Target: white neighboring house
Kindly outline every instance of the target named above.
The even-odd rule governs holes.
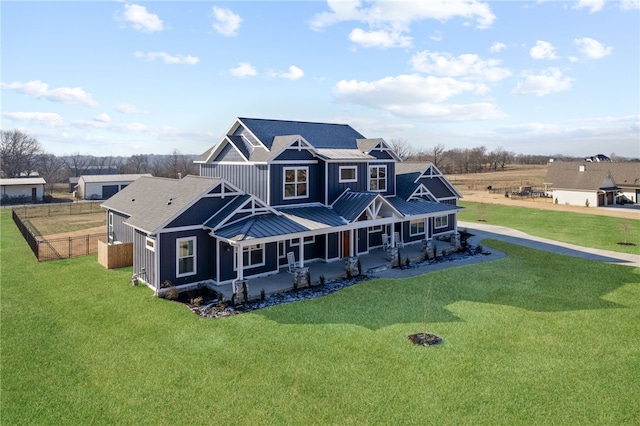
[[[550,166],[544,181],[548,193],[549,188],[555,203],[580,206],[597,207],[619,204],[625,202],[632,202],[637,203],[640,195],[640,163],[634,162],[553,162]]]
[[[90,200],[100,200],[107,199],[114,195],[139,178],[143,176],[151,177],[151,174],[119,174],[115,175],[84,175],[80,177],[76,186],[76,197],[81,199]]]
[[[44,178],[40,177],[26,177],[24,178],[16,178],[0,179],[0,197],[4,203],[4,201],[8,201],[13,199],[28,202],[39,202],[43,201],[45,190],[45,186],[46,182]]]

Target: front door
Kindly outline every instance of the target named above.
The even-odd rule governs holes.
[[[37,201],[37,188],[32,188],[32,200],[33,202]]]
[[[342,257],[348,257],[350,253],[350,232],[348,231],[343,231],[342,234]]]

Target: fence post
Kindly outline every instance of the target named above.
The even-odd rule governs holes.
[[[86,237],[86,250],[85,255],[88,255],[89,253],[89,234],[87,234]]]
[[[68,258],[71,258],[72,256],[72,237],[69,237],[68,240]]]

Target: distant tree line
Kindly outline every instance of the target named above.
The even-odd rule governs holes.
[[[154,176],[174,178],[198,173],[198,168],[193,162],[195,155],[186,155],[175,149],[170,155],[136,154],[128,157],[98,156],[86,155],[78,153],[66,156],[58,156],[45,152],[36,138],[18,130],[0,130],[0,171],[3,177],[8,178],[27,176],[36,173],[44,178],[49,184],[67,182],[70,177],[79,177],[86,174],[105,174],[109,172],[121,174],[137,174],[148,173]],[[445,174],[461,174],[503,170],[510,164],[546,165],[550,157],[546,155],[517,154],[500,147],[488,151],[484,145],[471,148],[456,148],[447,150],[443,144],[436,144],[430,147],[415,148],[405,139],[389,139],[389,145],[403,161],[430,161]],[[624,161],[624,158],[611,154],[612,161]],[[552,158],[564,158],[561,154]]]

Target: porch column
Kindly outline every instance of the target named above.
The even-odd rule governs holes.
[[[354,247],[355,243],[354,238],[355,234],[354,229],[350,229],[349,232],[350,232],[349,245],[349,257],[353,257],[354,255]]]
[[[389,235],[390,241],[390,245],[393,249],[396,245],[395,240],[395,224],[393,223],[391,224],[390,225],[390,230]]]
[[[301,268],[304,267],[304,237],[300,237],[299,240],[299,265],[297,265]]]
[[[240,281],[244,279],[243,272],[243,250],[242,246],[235,246],[234,249],[237,261],[237,280]]]

